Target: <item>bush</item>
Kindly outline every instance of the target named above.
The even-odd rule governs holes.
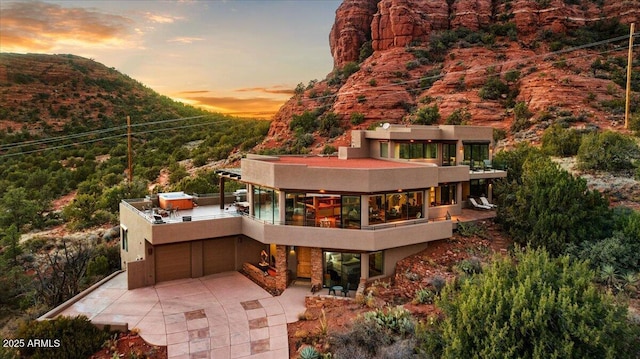
[[[420,125],[429,125],[436,124],[439,120],[441,116],[437,104],[432,105],[434,106],[427,106],[422,108],[417,111],[416,116],[414,123]]]
[[[26,343],[35,340],[49,340],[53,348],[30,346],[26,345],[21,351],[21,355],[26,357],[59,359],[62,358],[75,358],[82,359],[87,358],[102,348],[102,344],[109,338],[109,333],[98,329],[84,316],[76,317],[59,317],[53,320],[43,321],[32,321],[21,326],[16,333],[16,338],[24,339]]]
[[[401,307],[396,307],[385,310],[377,310],[365,313],[357,318],[349,332],[334,335],[330,339],[331,348],[335,358],[406,358],[412,354],[415,343],[412,338],[416,327],[409,311]]]
[[[294,131],[299,129],[304,132],[313,132],[317,127],[316,121],[317,117],[312,112],[308,111],[304,111],[302,115],[293,115],[289,126],[290,130]]]
[[[555,256],[563,253],[569,243],[576,244],[586,240],[597,240],[607,236],[607,222],[611,216],[608,206],[608,201],[598,192],[589,190],[584,179],[575,177],[560,168],[547,157],[535,156],[533,152],[522,161],[521,170],[516,167],[509,167],[509,172],[519,173],[521,178],[510,181],[498,181],[494,192],[498,200],[498,220],[517,243],[531,245],[535,248],[544,247]]]
[[[329,145],[325,145],[322,151],[322,153],[326,155],[330,155],[335,153],[338,151],[335,146]]]
[[[417,290],[416,289],[415,295],[413,301],[413,303],[418,304],[433,304],[434,301],[437,295],[436,295],[435,291],[432,290],[427,288],[422,288]]]
[[[580,145],[581,136],[576,129],[566,129],[559,125],[556,124],[546,129],[542,137],[542,150],[546,153],[553,156],[568,157],[576,155]]]
[[[633,159],[640,157],[640,150],[635,142],[632,138],[617,132],[610,131],[606,131],[601,133],[586,134],[583,138],[577,154],[578,165],[580,169],[589,170],[616,171],[634,168]]]
[[[353,125],[358,125],[364,122],[365,116],[364,114],[356,112],[355,112],[351,114],[350,119],[350,123]]]
[[[503,95],[507,95],[509,92],[509,88],[507,84],[500,80],[500,78],[496,76],[491,76],[479,91],[479,95],[482,99],[487,100],[496,100],[500,99]]]
[[[446,118],[445,123],[447,125],[462,125],[468,123],[469,120],[471,120],[472,116],[465,108],[459,109],[461,108],[457,109]]]
[[[462,283],[458,292],[452,284],[446,286],[437,304],[447,314],[442,326],[443,349],[442,358],[500,357],[551,358],[635,358],[638,354],[637,340],[638,334],[627,321],[627,310],[625,306],[616,304],[610,295],[601,293],[593,284],[594,275],[585,262],[571,260],[567,256],[553,260],[545,250],[516,251],[515,265],[510,258],[497,258],[481,275]]]

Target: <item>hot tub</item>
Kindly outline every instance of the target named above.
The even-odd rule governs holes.
[[[158,194],[159,206],[164,209],[180,209],[180,210],[193,208],[193,196],[186,194],[183,192],[170,192],[168,193],[162,193]]]

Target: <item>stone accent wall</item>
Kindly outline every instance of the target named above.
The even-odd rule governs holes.
[[[281,245],[277,245],[276,250],[275,259],[276,263],[275,265],[277,273],[276,277],[275,286],[276,290],[280,293],[284,292],[289,282],[289,277],[287,262],[287,255],[286,246]]]
[[[273,294],[276,293],[281,294],[277,290],[277,275],[276,277],[265,274],[265,272],[260,269],[249,263],[243,263],[242,271],[248,276],[255,282],[263,288]]]
[[[312,288],[322,289],[322,286],[324,272],[323,267],[322,248],[312,247],[311,250],[311,284]]]

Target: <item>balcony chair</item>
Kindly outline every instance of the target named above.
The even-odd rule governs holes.
[[[492,209],[492,207],[482,204],[478,204],[474,198],[469,198],[470,203],[472,204],[475,209],[490,210]]]
[[[482,205],[488,206],[494,209],[497,208],[497,205],[490,203],[486,197],[482,196],[480,198]]]
[[[483,169],[484,171],[488,170],[492,170],[493,169],[492,165],[492,161],[488,159],[484,159],[486,160],[483,160]]]

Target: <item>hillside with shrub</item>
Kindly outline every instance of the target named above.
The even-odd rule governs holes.
[[[608,129],[624,132],[624,121],[627,51],[631,22],[640,23],[638,1],[595,0],[513,0],[503,1],[431,0],[416,2],[404,0],[345,0],[337,10],[334,24],[329,37],[335,69],[324,78],[298,84],[294,95],[275,116],[266,139],[257,149],[270,153],[320,153],[327,146],[350,145],[350,130],[374,128],[386,122],[404,124],[466,124],[496,127],[498,147],[509,147],[518,142],[539,142],[544,130],[553,125],[589,130]],[[632,65],[631,94],[632,129],[640,129],[640,57],[636,38]]]
[[[237,118],[209,112],[179,103],[157,93],[125,75],[92,60],[72,55],[2,54],[0,59],[0,220],[0,337],[15,333],[22,321],[35,318],[78,293],[93,283],[120,268],[118,240],[118,204],[124,198],[140,198],[152,192],[182,190],[192,193],[216,193],[218,183],[214,170],[219,166],[235,161],[264,138],[270,125],[267,121]],[[133,182],[128,181],[127,115],[131,120],[133,171]]]

